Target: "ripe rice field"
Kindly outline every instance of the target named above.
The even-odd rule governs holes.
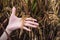
[[[16,14],[15,14],[17,17],[19,17],[19,18],[22,17],[23,19],[22,20],[24,20],[24,18],[26,18],[26,17],[31,17],[34,18],[38,20],[39,25],[38,28],[35,29],[34,28],[30,28],[32,31],[31,32],[25,31],[25,30],[20,30],[20,29],[16,30],[12,32],[11,35],[9,36],[10,39],[7,40],[60,40],[60,0],[0,0],[0,37],[6,28],[7,25],[8,25],[9,17],[10,17],[12,11],[12,8],[14,6],[16,7],[17,11],[16,11]],[[25,15],[25,16],[24,15]],[[24,16],[24,17],[23,16]],[[21,34],[20,34],[21,33]]]

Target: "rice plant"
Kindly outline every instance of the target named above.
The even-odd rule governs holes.
[[[11,14],[12,8],[14,6],[15,6],[17,10],[16,15],[18,17],[22,17],[23,25],[25,20],[25,19],[29,17],[37,19],[39,24],[38,28],[34,29],[35,28],[29,28],[33,31],[29,32],[28,32],[22,29],[19,29],[12,32],[9,38],[11,39],[9,40],[60,40],[60,20],[59,16],[60,12],[59,13],[60,9],[60,0],[1,0],[0,3],[0,33],[1,31],[0,36],[2,34],[8,24],[8,21]],[[22,27],[23,27],[23,26],[22,25]]]

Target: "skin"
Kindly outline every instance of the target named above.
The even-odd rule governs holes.
[[[21,21],[22,18],[19,18],[15,16],[15,13],[16,13],[16,8],[15,7],[12,8],[12,13],[10,17],[8,25],[7,25],[6,31],[7,31],[8,35],[10,35],[11,32],[17,29],[20,29],[23,28],[24,30],[26,30],[26,31],[32,31],[28,28],[27,27],[37,28],[38,25],[40,25],[37,23],[32,21],[38,21],[36,19],[33,19],[33,18],[26,18],[24,22],[24,25],[23,25],[23,22]],[[7,36],[6,32],[3,33],[2,36],[0,37],[0,40],[7,40],[8,39],[8,36]],[[23,27],[22,26],[23,25]],[[28,26],[26,27],[26,26]]]

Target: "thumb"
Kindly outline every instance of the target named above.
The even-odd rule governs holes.
[[[12,9],[12,14],[10,15],[15,15],[16,11],[16,8],[14,6]]]

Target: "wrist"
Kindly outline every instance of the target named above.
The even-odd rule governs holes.
[[[8,25],[5,31],[9,34],[13,31],[9,30],[8,26],[9,27]]]
[[[13,32],[8,29],[4,30],[6,31],[6,33],[10,35],[11,32]]]

